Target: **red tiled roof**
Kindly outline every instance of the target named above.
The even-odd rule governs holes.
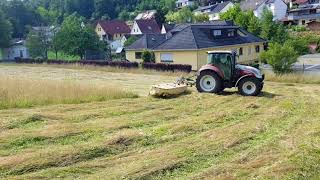
[[[129,26],[123,21],[115,20],[111,20],[113,21],[100,21],[98,22],[105,32],[106,33],[111,35],[118,34],[129,34],[131,31]]]
[[[299,4],[304,4],[308,2],[308,0],[296,0],[292,2]]]
[[[155,19],[150,19],[146,20],[140,19],[141,20],[136,20],[136,22],[140,29],[143,34],[156,33],[161,33],[161,31],[158,24],[157,23]]]

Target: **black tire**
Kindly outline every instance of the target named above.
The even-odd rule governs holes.
[[[249,77],[240,81],[238,86],[238,90],[241,95],[246,96],[256,96],[261,93],[262,87],[263,87],[262,82],[258,79],[253,77]]]
[[[205,72],[201,72],[199,76],[197,77],[196,82],[196,87],[198,91],[198,92],[213,93],[217,93],[221,92],[223,88],[222,84],[222,80],[217,74],[212,71],[203,71]],[[215,80],[215,84],[214,88],[210,89],[206,89],[202,87],[201,82],[205,76],[209,76],[213,78]]]

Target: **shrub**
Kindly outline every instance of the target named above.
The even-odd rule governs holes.
[[[192,67],[191,65],[175,64],[158,63],[142,63],[142,67],[145,69],[150,69],[160,71],[170,71],[174,72],[177,71],[190,72],[192,71]]]
[[[75,64],[77,63],[82,65],[86,65],[105,66],[115,67],[124,68],[138,68],[139,66],[140,65],[136,62],[118,61],[112,61],[96,60],[92,60],[74,61],[54,60],[33,59],[24,59],[18,58],[14,61],[17,63],[37,64],[47,63],[48,64]]]
[[[153,62],[152,59],[152,53],[146,50],[142,53],[142,58],[143,62],[148,63],[149,62]]]
[[[281,74],[286,73],[291,71],[291,65],[298,61],[297,60],[298,54],[290,44],[286,43],[283,45],[276,43],[270,43],[269,50],[261,54],[261,58],[262,60],[266,60],[268,64],[270,64],[273,68],[274,72],[277,74]]]

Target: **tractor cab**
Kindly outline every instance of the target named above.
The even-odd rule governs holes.
[[[239,92],[243,95],[248,96],[253,96],[257,95],[262,91],[263,85],[264,75],[262,75],[261,71],[253,67],[242,65],[236,63],[237,56],[236,52],[232,51],[209,51],[207,59],[208,61],[206,65],[205,65],[199,70],[196,82],[196,87],[199,92],[218,93],[222,91],[226,88],[238,87]]]
[[[235,71],[236,57],[237,56],[235,52],[231,52],[229,51],[221,52],[223,51],[218,52],[212,51],[214,52],[208,52],[207,64],[210,65],[214,66],[221,70],[223,75],[223,79],[229,81],[231,80]]]

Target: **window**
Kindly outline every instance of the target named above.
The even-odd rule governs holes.
[[[213,33],[214,36],[221,36],[221,30],[214,30]]]
[[[239,49],[239,55],[243,55],[243,48],[241,46]]]
[[[20,58],[23,58],[24,57],[23,53],[24,55],[24,51],[22,50],[20,50]]]
[[[251,47],[248,47],[248,55],[251,55]]]
[[[255,48],[256,53],[259,53],[260,51],[260,46],[258,44]]]
[[[173,55],[170,53],[161,53],[160,56],[161,62],[173,62]]]
[[[305,20],[302,20],[302,25],[305,25]]]
[[[98,31],[101,31],[101,28],[98,28]]]
[[[228,33],[228,37],[233,37],[234,35],[234,30],[229,30]]]
[[[142,52],[135,52],[135,58],[138,59],[142,59]]]

